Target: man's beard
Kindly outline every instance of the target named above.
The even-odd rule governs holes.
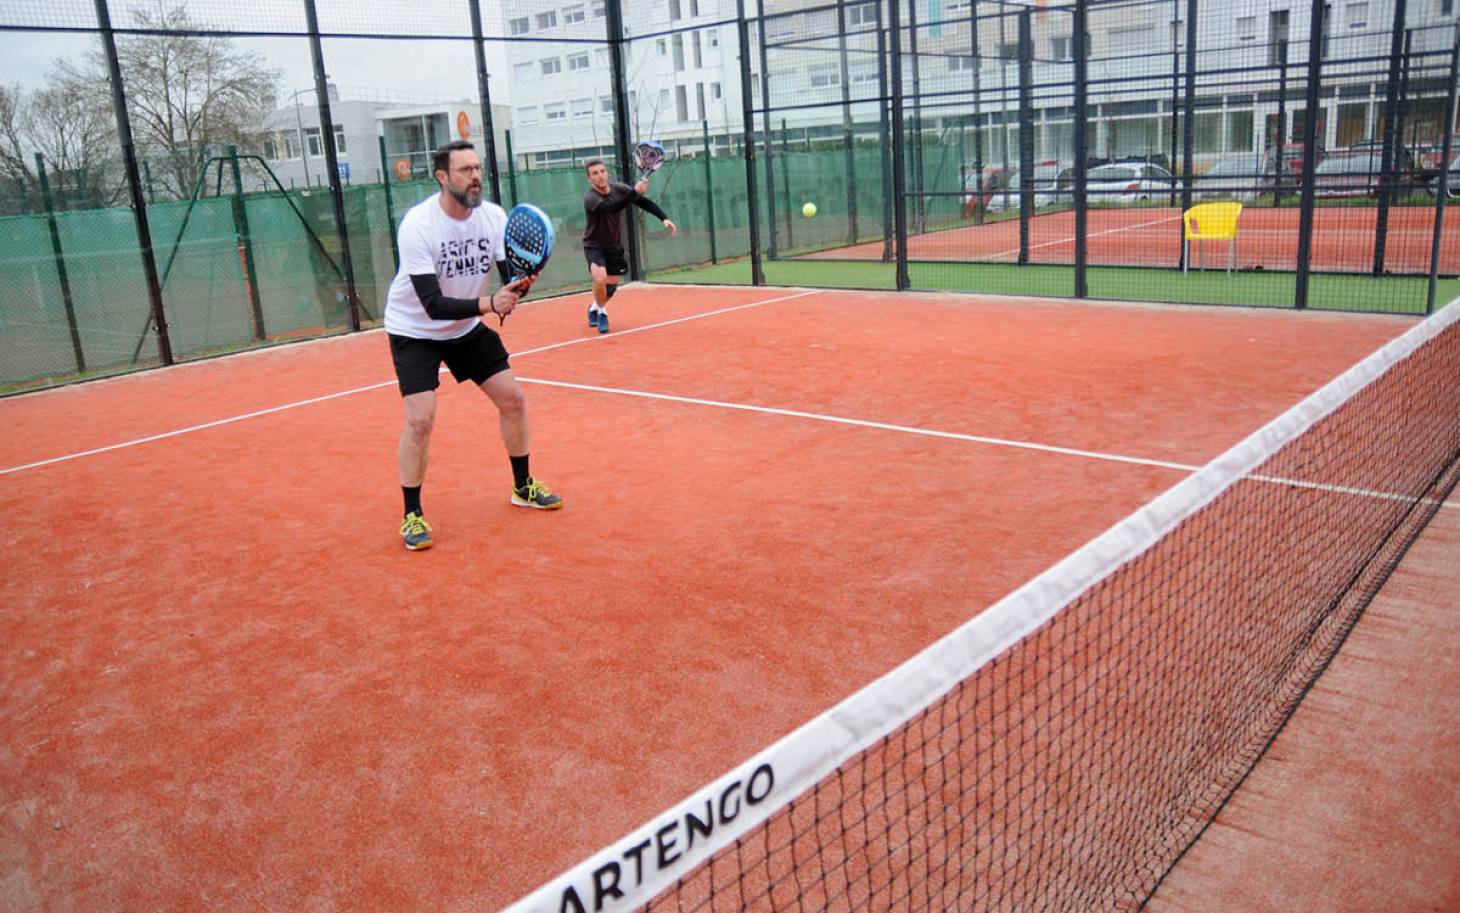
[[[481,189],[480,187],[459,191],[454,188],[447,187],[449,193],[461,206],[468,208],[475,208],[479,206],[481,202]]]

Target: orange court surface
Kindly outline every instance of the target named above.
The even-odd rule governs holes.
[[[421,554],[402,550],[396,454],[402,411],[383,332],[294,344],[0,400],[0,507],[7,522],[0,747],[0,910],[293,911],[498,910],[886,672],[1131,513],[1415,323],[1393,316],[1025,300],[958,295],[636,285],[613,300],[614,333],[601,336],[584,326],[585,295],[526,302],[501,328],[529,401],[533,472],[566,500],[556,513],[510,506],[510,473],[490,402],[444,375],[423,504],[437,544]],[[1423,898],[1460,898],[1454,877]]]

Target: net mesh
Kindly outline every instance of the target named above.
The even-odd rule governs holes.
[[[1365,607],[1460,476],[1460,306],[1452,305],[921,656],[709,788],[533,896],[515,910],[858,911],[1137,909],[1217,813],[1338,649]],[[909,701],[902,721],[869,723],[850,751],[797,780],[798,760],[824,753],[829,731],[859,730],[858,716],[878,701]],[[778,808],[741,833],[734,824],[753,805]],[[953,682],[919,701],[920,683],[930,674]],[[690,869],[696,842],[707,860]],[[731,842],[711,851],[703,841],[717,837]]]

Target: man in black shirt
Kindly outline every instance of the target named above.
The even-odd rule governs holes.
[[[647,179],[641,179],[634,187],[610,181],[607,167],[602,160],[593,159],[585,166],[590,187],[583,197],[587,221],[583,239],[584,253],[592,274],[594,299],[588,310],[589,326],[596,326],[600,334],[610,331],[605,305],[615,292],[620,277],[628,271],[622,239],[623,229],[622,212],[631,203],[659,218],[674,236],[678,229],[660,207],[643,195],[649,185]]]

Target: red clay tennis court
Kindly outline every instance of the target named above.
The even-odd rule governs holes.
[[[6,892],[18,909],[303,910],[500,909],[936,642],[1415,325],[1410,318],[804,290],[639,286],[615,300],[615,333],[601,337],[582,326],[582,295],[531,303],[503,330],[529,397],[534,472],[563,495],[567,508],[550,514],[513,509],[493,410],[477,390],[444,384],[424,502],[438,545],[417,555],[400,549],[395,455],[401,410],[382,333],[327,339],[1,400],[0,501],[9,522],[1,780],[7,795]]]
[[[1091,209],[1088,213],[1087,257],[1092,265],[1171,267],[1179,262],[1182,239],[1182,211],[1178,208]],[[1321,207],[1314,211],[1314,234],[1310,262],[1314,270],[1365,273],[1372,271],[1379,211],[1370,207]],[[910,259],[938,261],[1017,262],[1020,251],[1020,225],[1016,217],[927,233],[908,238]],[[1294,208],[1246,207],[1240,215],[1237,247],[1238,263],[1243,269],[1294,270],[1297,264],[1300,211]],[[1385,271],[1423,275],[1430,270],[1436,210],[1425,207],[1393,207],[1386,226]],[[1075,217],[1072,210],[1036,214],[1030,221],[1028,256],[1031,263],[1070,264],[1075,256]],[[817,259],[881,259],[885,249],[881,241],[805,255]],[[1439,273],[1460,273],[1460,233],[1448,232],[1442,238]],[[1204,263],[1209,268],[1227,267],[1227,243],[1205,242]],[[1201,251],[1193,249],[1193,266]]]

